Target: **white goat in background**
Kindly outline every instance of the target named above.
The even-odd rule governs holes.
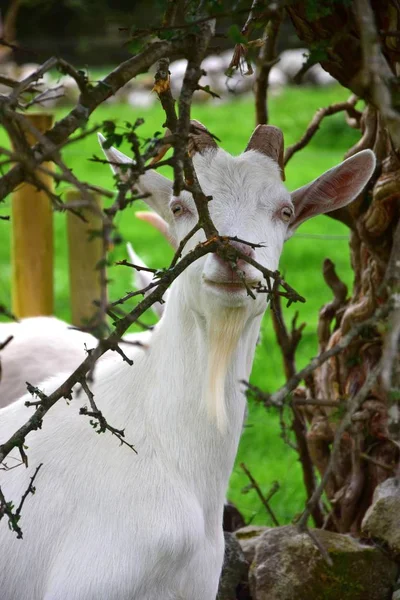
[[[68,324],[54,317],[45,316],[26,318],[19,322],[0,323],[0,342],[4,342],[10,335],[14,337],[0,353],[1,369],[0,392],[0,407],[4,407],[22,396],[27,391],[26,382],[37,385],[53,374],[68,371],[72,373],[86,357],[85,346],[89,349],[96,347],[97,341],[91,334],[69,329]]]
[[[25,539],[17,540],[3,519],[0,525],[0,587],[2,600],[213,600],[216,596],[224,551],[222,516],[225,493],[238,445],[246,399],[239,382],[249,378],[260,323],[267,304],[265,294],[250,298],[236,273],[216,255],[210,253],[191,264],[172,285],[166,310],[146,352],[137,351],[132,368],[121,360],[99,364],[92,387],[98,407],[114,426],[124,427],[127,439],[136,445],[137,455],[107,434],[95,435],[85,419],[78,415],[81,398],[70,403],[59,401],[44,419],[43,430],[31,433],[27,440],[30,469],[44,463],[35,482],[37,492],[25,502],[20,523]],[[254,249],[239,243],[239,248],[271,270],[276,270],[284,242],[301,222],[314,215],[344,206],[358,195],[374,171],[375,160],[372,151],[361,152],[292,194],[285,189],[277,160],[282,154],[282,137],[274,127],[260,126],[254,133],[245,153],[235,158],[218,148],[207,132],[200,133],[202,150],[192,158],[204,194],[214,197],[209,205],[211,216],[220,234],[265,244]],[[145,201],[167,221],[176,241],[182,240],[198,220],[192,195],[184,191],[178,198],[172,196],[172,182],[151,169],[139,179],[139,189],[149,195]],[[5,439],[28,419],[23,398],[0,412],[0,441]],[[17,500],[27,487],[30,474],[22,468],[0,473],[2,488],[7,498]],[[240,259],[238,265],[250,286],[263,281],[259,271]],[[113,148],[105,152],[112,162],[126,162],[130,159]],[[187,253],[205,236],[199,231],[184,248]],[[61,376],[45,385],[58,386],[65,379]]]
[[[72,373],[86,357],[86,351],[96,347],[97,339],[91,335],[73,328],[67,323],[55,317],[43,316],[26,318],[16,322],[0,323],[0,344],[12,335],[12,340],[0,353],[0,409],[21,397],[26,391],[26,381],[35,386],[58,373]],[[156,214],[140,212],[135,215],[141,220],[151,224],[172,244],[171,237],[168,232],[168,224]],[[139,290],[146,288],[153,279],[152,272],[134,270],[133,285]],[[129,343],[146,345],[150,339],[151,330],[125,334],[123,340]],[[127,248],[131,262],[139,266],[147,268],[147,266],[132,248],[132,244],[128,243]],[[162,318],[165,305],[157,302],[151,307],[157,317]],[[108,351],[100,360],[105,360],[114,355]],[[163,298],[167,299],[167,292]]]
[[[0,381],[0,408],[4,407],[21,397],[26,391],[26,381],[36,386],[46,379],[61,372],[73,372],[86,357],[86,351],[96,347],[97,339],[89,333],[82,332],[73,328],[67,323],[55,317],[47,316],[25,318],[18,322],[12,322],[0,323],[0,343],[5,341],[11,335],[13,339],[0,353],[1,376]],[[170,241],[166,231],[167,225],[158,215],[139,213],[138,217],[151,224],[157,229]],[[133,284],[138,290],[146,288],[153,279],[152,273],[144,271],[134,271]],[[124,341],[129,343],[146,345],[150,339],[151,330],[142,332],[125,334]],[[147,266],[134,251],[129,242],[127,248],[131,262],[143,267]],[[165,304],[155,303],[151,308],[160,319],[164,311]],[[107,359],[114,354],[107,352],[100,360]]]
[[[87,351],[96,347],[98,340],[91,334],[74,329],[67,323],[55,317],[47,316],[25,318],[18,322],[0,323],[0,342],[4,342],[9,336],[13,338],[0,353],[1,374],[0,383],[0,408],[4,407],[21,397],[27,390],[26,381],[36,387],[43,381],[61,372],[71,374],[87,356]],[[126,343],[146,346],[151,336],[152,330],[127,334],[122,338]],[[99,361],[108,360],[115,353],[107,352]],[[55,390],[48,388],[48,393]]]

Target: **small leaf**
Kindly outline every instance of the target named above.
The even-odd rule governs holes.
[[[237,24],[234,24],[229,27],[228,32],[228,37],[236,44],[242,43],[245,44],[247,43],[247,37],[243,36]]]

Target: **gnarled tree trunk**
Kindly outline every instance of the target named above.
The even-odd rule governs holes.
[[[364,148],[372,148],[379,160],[375,178],[361,196],[344,211],[333,216],[351,226],[350,244],[351,261],[354,272],[354,283],[350,298],[335,272],[333,263],[325,260],[324,275],[334,294],[334,300],[320,310],[318,333],[320,351],[328,349],[337,343],[353,326],[366,320],[397,290],[400,254],[394,240],[399,221],[400,167],[396,129],[379,99],[379,86],[385,86],[391,101],[391,108],[395,111],[400,98],[396,93],[399,84],[395,77],[400,71],[400,35],[390,36],[384,32],[398,31],[399,13],[398,4],[387,0],[373,0],[371,4],[379,37],[381,55],[392,72],[377,84],[366,77],[365,30],[370,24],[360,23],[360,11],[362,1],[332,5],[332,13],[323,16],[316,14],[311,18],[307,8],[308,3],[300,2],[290,4],[287,10],[300,39],[312,50],[318,49],[324,56],[321,65],[341,83],[366,100],[366,106],[360,124],[361,140],[347,152],[347,157]],[[340,459],[336,463],[325,490],[333,506],[328,526],[341,532],[359,532],[362,518],[370,503],[376,485],[394,474],[399,460],[396,421],[397,407],[393,405],[393,397],[398,396],[399,384],[399,355],[397,346],[397,353],[389,376],[378,378],[367,399],[353,418],[352,425],[341,441]],[[305,394],[311,398],[347,401],[360,389],[368,374],[382,358],[387,327],[397,327],[393,314],[390,324],[381,321],[363,330],[343,352],[321,366],[308,383]],[[318,406],[306,411],[310,424],[307,437],[309,450],[314,464],[322,476],[328,464],[331,445],[339,418],[337,410]],[[388,264],[395,265],[395,271],[388,272]]]

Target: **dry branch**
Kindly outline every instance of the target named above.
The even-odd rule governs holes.
[[[355,109],[355,105],[359,99],[355,96],[353,96],[347,101],[333,104],[323,108],[318,109],[313,117],[301,139],[291,146],[286,149],[284,159],[284,164],[286,165],[293,155],[307,145],[318,130],[321,123],[324,118],[343,111],[347,112],[349,116],[356,118],[360,118],[360,113]]]
[[[249,382],[243,382],[246,386],[257,399],[264,403],[267,408],[272,407],[281,408],[285,403],[287,398],[295,389],[302,380],[306,379],[309,375],[330,358],[337,355],[347,348],[356,337],[361,334],[364,329],[377,325],[380,320],[384,320],[392,310],[392,304],[388,303],[377,309],[372,317],[356,325],[348,331],[348,333],[342,337],[338,343],[316,357],[312,359],[308,365],[299,371],[284,384],[277,392],[270,394],[264,392],[255,386],[249,386]]]
[[[250,485],[246,488],[246,492],[250,489],[254,489],[266,510],[272,521],[275,526],[279,526],[279,523],[276,517],[269,504],[270,500],[280,487],[278,482],[274,482],[267,496],[264,495],[259,485],[249,470],[244,463],[241,463],[240,466],[250,481]]]
[[[81,96],[76,107],[65,117],[56,123],[52,129],[45,135],[48,141],[57,146],[66,142],[70,135],[80,127],[86,124],[90,115],[102,102],[116,93],[120,88],[137,75],[144,72],[160,58],[171,55],[178,56],[182,54],[183,49],[182,42],[156,41],[147,45],[143,51],[121,64],[111,73],[96,85]],[[0,201],[4,199],[11,191],[25,179],[25,168],[21,165],[17,165],[0,179]],[[37,144],[33,149],[36,166],[42,162],[51,158],[51,151],[43,149]],[[10,105],[10,98],[3,96],[0,100],[0,121],[4,122],[3,111],[4,107]],[[50,59],[46,64],[46,69],[53,67],[57,64],[57,59]],[[45,72],[41,66],[40,73]],[[32,75],[37,77],[37,72]]]

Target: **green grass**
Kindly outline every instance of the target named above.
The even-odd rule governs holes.
[[[281,440],[277,415],[251,403],[248,423],[241,440],[237,462],[232,475],[229,496],[248,519],[258,523],[271,524],[253,490],[245,495],[241,490],[248,483],[238,464],[244,461],[265,492],[274,480],[278,480],[282,486],[271,502],[280,523],[288,523],[303,507],[304,495],[299,464],[295,452]],[[320,217],[303,225],[295,236],[285,245],[280,267],[288,282],[308,300],[305,305],[293,306],[285,311],[289,321],[299,310],[299,322],[307,322],[297,356],[297,367],[303,367],[317,352],[316,329],[319,308],[331,299],[331,293],[324,283],[321,270],[323,260],[327,257],[332,259],[341,278],[350,286],[352,281],[348,249],[347,228],[327,217]],[[294,189],[303,185],[342,160],[344,152],[357,140],[358,134],[345,125],[342,114],[327,118],[311,143],[301,152],[292,158],[286,171],[288,189]],[[347,91],[337,86],[328,89],[300,88],[287,88],[281,95],[270,98],[270,121],[284,130],[286,146],[297,141],[317,108],[347,98]],[[221,140],[221,146],[234,154],[243,151],[254,125],[254,111],[251,99],[239,98],[229,103],[194,105],[193,116],[207,125]],[[172,251],[160,236],[147,225],[134,218],[135,207],[118,216],[117,223],[124,239],[132,242],[136,250],[151,267],[162,267],[168,264]],[[268,313],[264,320],[261,344],[257,351],[251,381],[271,393],[284,383],[281,355],[275,341]],[[63,158],[80,179],[112,189],[113,180],[108,167],[87,161],[94,154],[101,155],[94,135],[64,149]],[[55,314],[66,321],[70,319],[69,308],[65,216],[57,213],[55,217]],[[133,121],[139,116],[145,117],[145,123],[140,129],[141,136],[149,136],[161,128],[164,118],[159,105],[147,110],[118,105],[100,106],[91,119],[90,124],[99,123],[105,119],[117,119],[122,126],[125,120]],[[10,307],[10,224],[0,219],[0,302]],[[112,301],[131,289],[131,273],[122,267],[111,267],[108,272],[111,280],[109,294]],[[125,258],[125,247],[123,243],[112,251],[112,261]],[[9,214],[9,202],[0,206],[0,215]],[[0,146],[8,144],[4,131],[0,131]],[[57,119],[66,114],[67,108],[56,112]]]

